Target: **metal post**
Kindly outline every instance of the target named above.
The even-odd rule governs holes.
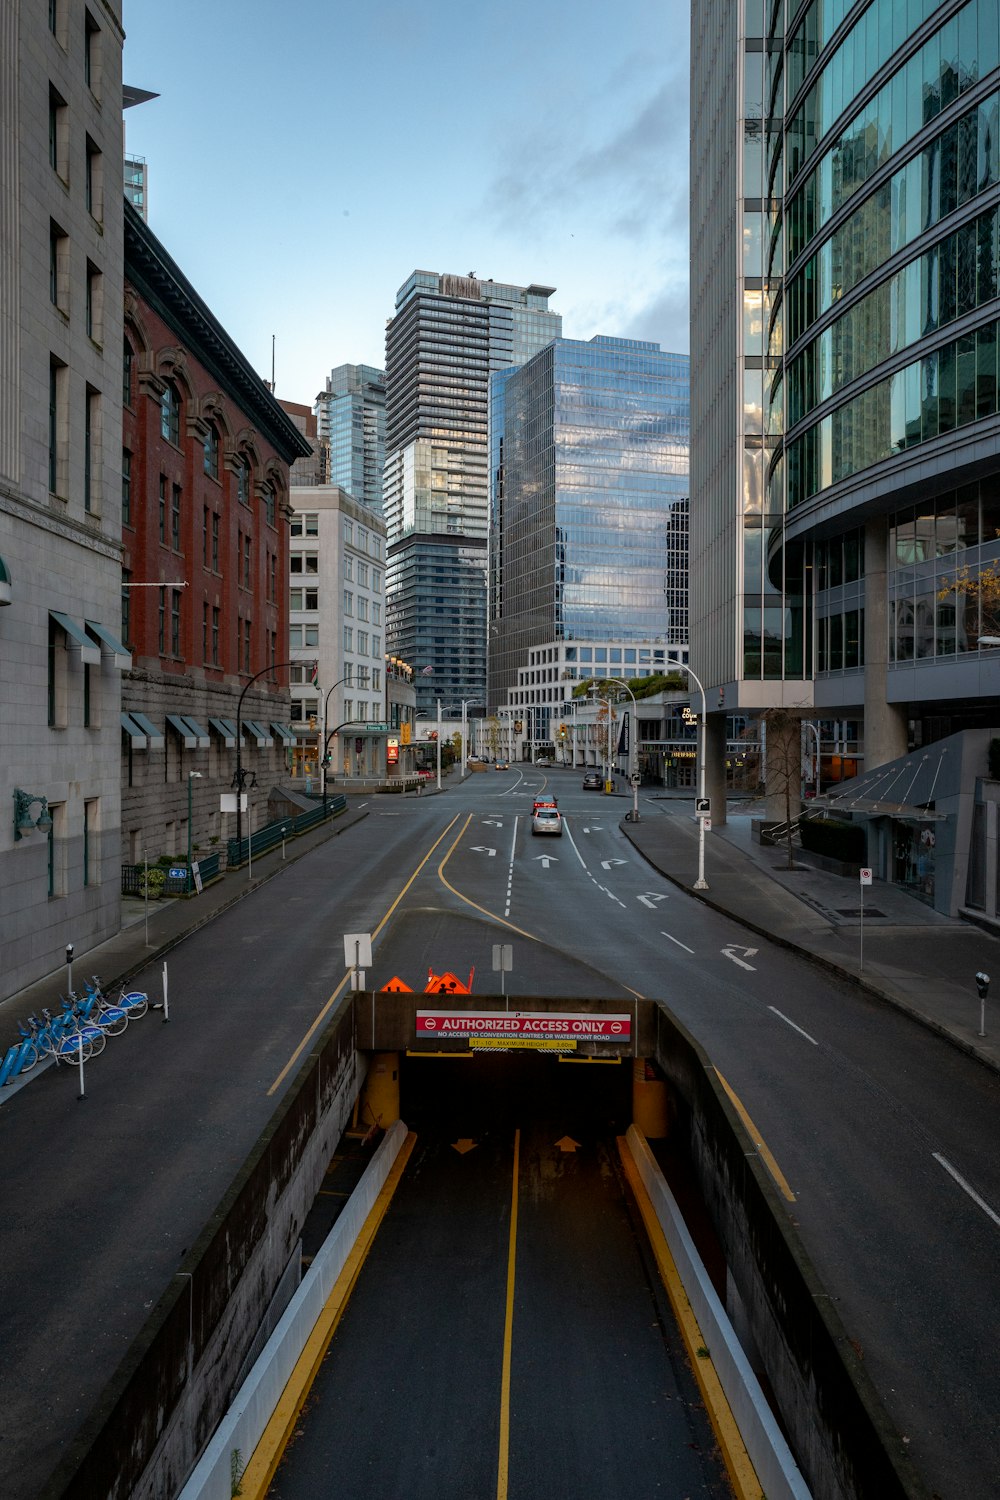
[[[980,970],[975,976],[980,1000],[980,1029],[978,1033],[980,1037],[986,1037],[985,1022],[985,1007],[991,976]]]
[[[285,860],[286,856],[285,847],[285,843],[287,831],[286,825],[282,825],[281,835],[282,839],[282,859]]]
[[[437,711],[436,756],[436,779],[437,791],[441,792],[441,743],[442,721],[441,717],[442,711],[440,698],[436,699]]]
[[[863,944],[864,928],[864,883],[859,886],[860,894],[859,921],[859,974],[863,974],[864,952]]]
[[[144,875],[144,912],[145,934],[145,945],[149,947],[148,918],[149,907],[148,862],[147,852],[144,848],[143,853]]]
[[[192,779],[201,779],[202,772],[192,771],[188,773],[187,785],[188,795],[187,859],[186,895],[190,893],[193,886],[192,863]]]
[[[73,962],[74,948],[73,944],[66,944],[65,954],[67,973],[67,994],[68,998],[72,998],[73,988]]]
[[[248,821],[249,825],[248,848],[248,859],[249,863],[248,878],[248,884],[252,884],[252,837],[253,833],[252,824],[252,806],[248,796]]]
[[[80,1080],[80,1091],[78,1097],[79,1101],[85,1099],[84,1051],[84,1040],[82,1030],[82,1025],[79,1018],[77,1022],[78,1030],[77,1034],[78,1044],[79,1074]]]
[[[464,780],[467,774],[468,748],[467,742],[468,724],[468,700],[462,700],[462,758],[461,769],[462,779]]]
[[[164,962],[162,971],[163,1013],[163,1022],[167,1023],[169,1019],[168,984],[168,972],[167,963]]]
[[[702,711],[701,719],[699,783],[699,798],[704,801],[705,795],[706,745],[706,729],[707,711],[704,687],[695,672],[686,664],[675,658],[667,657],[670,664],[687,673],[694,681],[700,692]],[[708,884],[705,878],[705,819],[699,817],[699,873],[693,889],[709,889]]]

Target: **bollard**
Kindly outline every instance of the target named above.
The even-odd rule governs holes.
[[[980,1002],[980,1029],[978,1034],[981,1038],[986,1036],[985,1023],[985,1007],[991,977],[983,971],[978,971],[975,976]]]

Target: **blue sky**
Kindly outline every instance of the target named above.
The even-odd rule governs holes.
[[[414,268],[553,285],[566,337],[588,338],[597,333],[652,339],[681,353],[688,348],[688,0],[509,0],[494,8],[434,0],[420,8],[408,0],[292,0],[278,11],[271,0],[176,0],[156,7],[126,0],[125,82],[161,96],[126,113],[127,149],[149,163],[150,225],[257,370],[269,377],[274,333],[278,396],[311,403],[330,369],[343,362],[384,364],[384,328],[398,288]]]

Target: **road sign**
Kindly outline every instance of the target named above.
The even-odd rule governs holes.
[[[365,723],[364,728],[366,732],[387,732],[389,728],[388,723],[382,723],[375,722],[371,723]]]
[[[711,813],[711,798],[696,798],[695,810],[697,816],[709,817]]]
[[[372,958],[371,933],[344,933],[344,944],[345,966],[349,968],[355,967],[362,968],[371,966]]]
[[[168,872],[168,877],[175,880],[186,879],[188,872],[186,865],[185,867],[169,867]]]
[[[191,871],[194,881],[197,893],[201,895],[203,888],[202,877],[200,871],[199,862],[193,861],[191,867]]]
[[[873,873],[872,868],[860,868],[860,884],[863,886],[871,886],[873,882]]]
[[[512,944],[493,944],[492,949],[492,967],[494,972],[511,972],[513,967],[513,953]]]
[[[630,783],[633,787],[637,787],[641,785],[641,773],[637,772],[633,772],[630,777]]]

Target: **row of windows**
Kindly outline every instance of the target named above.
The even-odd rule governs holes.
[[[953,123],[872,194],[831,236],[787,283],[786,294],[788,341],[793,345],[817,318],[893,255],[960,206],[1000,182],[1000,93],[994,93]]]
[[[811,0],[787,45],[787,92],[789,99],[794,97],[819,54],[827,44],[853,4],[853,0]],[[789,30],[802,3],[789,3],[787,25]],[[748,26],[746,34],[753,35]]]
[[[1000,536],[1000,492],[994,479],[964,486],[923,504],[897,513],[890,530],[889,545],[890,572],[900,568],[917,568],[975,547],[994,549]],[[967,565],[964,557],[959,566]]]
[[[873,0],[828,60],[799,107],[788,122],[787,139],[789,179],[795,176],[834,122],[892,55],[938,6],[941,0]],[[789,98],[799,86],[795,81],[796,63],[810,44],[811,21],[819,19],[815,6],[789,47]],[[818,31],[813,34],[818,42]]]
[[[855,397],[787,446],[788,504],[790,509],[831,485],[896,454],[998,412],[997,325],[995,321],[909,365]]]
[[[791,427],[824,400],[889,357],[996,297],[1000,288],[1000,211],[994,208],[954,232],[853,305],[790,364],[787,373],[787,421]]]
[[[864,641],[864,609],[851,609],[843,613],[817,618],[817,671],[822,672],[858,669],[865,665]]]
[[[49,376],[48,446],[48,488],[52,494],[67,500],[70,490],[69,459],[70,448],[69,368],[55,356],[51,354]],[[90,515],[98,510],[98,480],[101,445],[101,394],[89,385],[85,384],[82,400],[83,436],[83,479],[82,492],[84,511]]]
[[[51,303],[67,320],[71,314],[70,240],[65,231],[54,221],[50,221],[49,295]],[[101,344],[103,327],[103,278],[99,267],[88,259],[86,265],[84,288],[84,312],[86,334],[97,344]]]
[[[971,0],[913,55],[859,113],[823,157],[787,206],[788,257],[795,259],[833,214],[857,192],[876,170],[947,106],[1000,64],[1000,0]]]
[[[69,111],[65,100],[54,86],[50,84],[48,111],[48,157],[50,165],[65,187],[71,182],[70,152]],[[84,200],[87,211],[98,224],[103,220],[103,157],[99,146],[88,133],[84,135]]]

